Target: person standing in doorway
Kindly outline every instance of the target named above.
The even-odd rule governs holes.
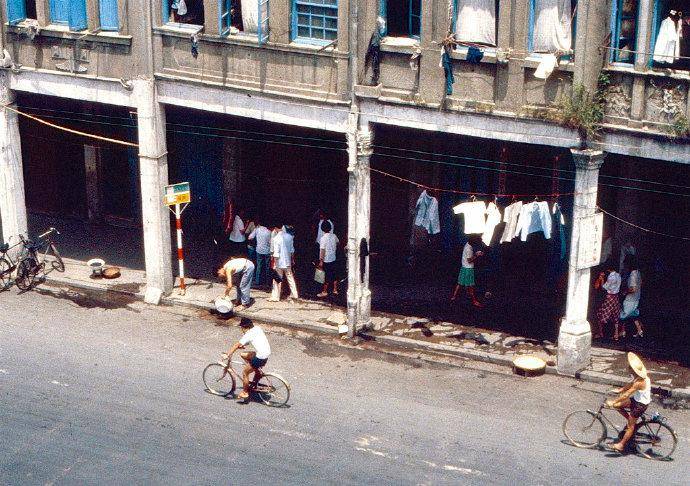
[[[465,288],[468,296],[471,300],[474,306],[480,308],[483,306],[476,297],[475,288],[475,276],[474,269],[475,263],[483,254],[481,250],[474,251],[480,244],[480,239],[475,235],[466,243],[463,250],[461,268],[458,277],[457,283],[452,294],[451,301],[455,301],[458,298],[461,288]]]
[[[260,218],[255,218],[255,223],[256,227],[248,237],[248,241],[254,241],[256,250],[256,269],[254,282],[255,286],[261,286],[266,284],[269,275],[271,251],[270,245],[271,239],[271,231],[266,227],[262,225]]]
[[[320,249],[319,268],[323,269],[325,274],[325,278],[322,290],[316,297],[328,297],[331,284],[333,291],[333,295],[338,295],[337,265],[336,261],[336,257],[339,240],[333,232],[333,225],[327,220],[323,220],[319,229],[323,232],[320,242]]]
[[[228,241],[229,239],[232,254],[236,255],[240,254],[242,255],[246,254],[246,243],[244,217],[245,216],[243,211],[239,211],[234,217],[232,228],[228,236]]]
[[[249,239],[249,235],[253,232],[256,227],[255,218],[250,216],[246,222],[245,221],[244,235],[246,239],[246,251],[249,259],[256,264],[256,241]]]
[[[229,296],[233,288],[236,287],[237,297],[237,304],[234,310],[239,311],[243,310],[251,305],[251,300],[250,293],[255,267],[252,261],[242,257],[234,257],[225,263],[217,272],[218,277],[226,282],[226,289],[224,295]]]
[[[318,221],[315,228],[315,232],[316,236],[315,241],[319,254],[320,254],[320,249],[321,239],[325,233],[322,228],[323,222],[328,222],[331,227],[331,231],[335,232],[334,231],[334,227],[333,222],[329,219],[327,213],[319,209],[317,217]]]
[[[621,276],[615,269],[610,259],[605,272],[601,272],[594,284],[595,289],[602,289],[606,294],[604,299],[596,313],[597,330],[592,339],[602,339],[604,336],[604,327],[609,322],[613,322],[614,332],[613,340],[617,342],[620,336],[619,331],[621,307],[619,296],[621,281]]]
[[[294,262],[294,231],[291,226],[283,226],[282,230],[276,235],[273,244],[273,265],[276,273],[281,281],[273,280],[272,296],[268,301],[277,303],[280,299],[283,281],[287,279],[292,299],[298,299],[299,297],[293,270]]]
[[[627,255],[625,264],[629,274],[627,282],[626,294],[622,306],[622,310],[620,316],[620,320],[624,323],[629,320],[633,320],[636,330],[633,337],[643,337],[643,329],[640,317],[639,305],[641,296],[642,280],[638,262],[636,255]]]

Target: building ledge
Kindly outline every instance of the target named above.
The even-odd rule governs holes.
[[[36,36],[69,40],[80,40],[97,43],[131,46],[132,42],[132,35],[123,35],[116,32],[104,31],[95,32],[87,31],[70,31],[66,26],[52,24],[39,28],[36,33]],[[5,24],[6,32],[18,35],[27,34],[29,26],[23,22],[16,24]]]
[[[381,41],[381,51],[383,52],[396,53],[410,55],[414,54],[419,49],[420,45],[418,40],[412,38],[400,37],[384,37]]]
[[[660,78],[673,79],[686,81],[690,81],[690,72],[686,71],[669,69],[647,68],[644,70],[638,70],[632,65],[626,66],[619,64],[608,64],[604,69],[610,72],[623,73],[638,76],[642,76]]]

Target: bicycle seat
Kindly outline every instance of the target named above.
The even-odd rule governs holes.
[[[3,253],[7,252],[9,249],[9,244],[7,243],[3,243],[5,244],[0,244],[0,252]]]

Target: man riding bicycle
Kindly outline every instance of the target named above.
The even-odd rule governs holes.
[[[228,357],[226,369],[230,366],[234,352],[240,349],[244,349],[249,343],[256,351],[247,351],[240,354],[246,364],[243,370],[242,378],[243,384],[243,390],[238,397],[246,402],[249,398],[249,375],[254,372],[254,378],[253,383],[255,386],[260,377],[259,368],[264,367],[271,353],[271,348],[264,332],[259,326],[253,324],[251,320],[247,318],[242,318],[239,325],[243,335],[238,342],[233,345],[228,352]]]
[[[628,358],[628,368],[634,378],[632,382],[622,388],[613,390],[620,395],[614,399],[610,399],[606,401],[606,405],[617,410],[627,421],[627,425],[623,437],[616,443],[609,446],[609,448],[617,452],[622,453],[625,449],[628,442],[634,434],[636,424],[638,419],[643,415],[651,401],[651,382],[647,374],[647,370],[642,361],[636,354],[629,352],[627,356]]]

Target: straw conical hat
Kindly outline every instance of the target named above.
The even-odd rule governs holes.
[[[628,362],[630,366],[637,375],[642,378],[647,378],[647,371],[645,366],[640,358],[634,353],[628,352],[627,354]]]

